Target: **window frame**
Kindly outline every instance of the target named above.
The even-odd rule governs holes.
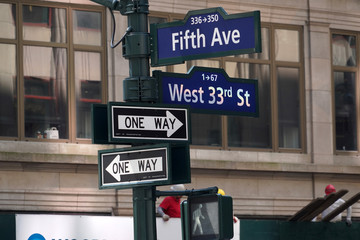
[[[360,106],[360,88],[360,53],[359,51],[360,47],[360,32],[351,31],[334,29],[330,29],[330,45],[331,77],[331,85],[332,107],[333,112],[332,114],[333,146],[333,152],[335,155],[352,156],[357,156],[360,152],[360,128],[359,124],[360,118],[360,111],[358,110]],[[337,139],[336,130],[336,113],[335,90],[335,85],[334,87],[335,79],[335,72],[347,72],[355,74],[355,90],[356,98],[355,109],[357,109],[356,118],[357,127],[356,131],[357,137],[356,135],[357,143],[357,150],[338,150],[336,146],[337,146],[336,137]],[[334,34],[339,35],[347,35],[356,37],[356,66],[342,66],[333,64],[333,55],[332,38]]]
[[[79,4],[69,4],[50,2],[42,2],[26,0],[20,1],[2,0],[1,3],[15,5],[16,18],[15,27],[15,39],[0,38],[0,43],[7,44],[14,44],[16,51],[15,55],[17,79],[17,136],[11,137],[0,136],[0,140],[38,141],[52,142],[91,143],[91,138],[77,138],[76,123],[76,104],[74,55],[76,51],[95,52],[100,54],[100,58],[101,64],[100,68],[101,72],[101,102],[106,104],[108,95],[107,90],[107,67],[106,14],[106,9],[100,6]],[[67,61],[67,110],[68,138],[64,139],[45,139],[25,136],[25,84],[23,65],[23,59],[24,55],[23,48],[25,46],[49,47],[54,48],[62,48],[66,50]],[[66,19],[66,41],[63,43],[40,41],[24,40],[23,33],[23,27],[24,25],[22,11],[24,5],[29,5],[41,7],[56,8],[65,9]],[[74,10],[93,12],[97,12],[101,14],[101,44],[98,46],[85,45],[73,43],[73,31],[72,16]]]

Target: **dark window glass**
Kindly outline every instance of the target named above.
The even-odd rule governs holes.
[[[77,138],[91,138],[91,105],[95,103],[101,103],[101,66],[100,53],[85,52],[75,51],[75,64],[76,66],[75,71],[76,111],[77,131]]]
[[[301,148],[300,106],[299,81],[299,69],[294,68],[279,67],[277,70],[278,99],[278,108],[279,148]]]
[[[259,118],[252,118],[240,116],[228,116],[228,143],[229,147],[243,147],[266,148],[271,148],[272,139],[271,134],[271,120],[270,77],[270,72],[269,65],[251,64],[246,63],[226,62],[226,72],[232,77],[250,79],[258,79],[259,99]]]
[[[192,132],[193,139],[192,140],[192,144],[197,145],[220,146],[222,142],[221,119],[221,115],[199,114],[195,114],[191,114]]]
[[[16,59],[16,52],[15,45],[7,44],[0,44],[0,136],[16,137],[18,133],[17,126],[17,97],[17,82]]]
[[[355,73],[349,72],[335,72],[334,75],[335,106],[336,135],[336,150],[357,150],[357,125],[356,116],[357,112],[356,107],[356,92]]]

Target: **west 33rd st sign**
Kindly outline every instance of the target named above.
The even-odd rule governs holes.
[[[200,67],[192,67],[187,74],[182,74],[158,71],[153,72],[154,77],[158,78],[160,89],[160,102],[168,104],[190,105],[192,112],[200,112],[220,114],[228,114],[258,117],[259,112],[258,105],[258,81],[253,79],[230,78],[223,69]]]

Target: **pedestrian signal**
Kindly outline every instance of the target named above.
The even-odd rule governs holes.
[[[189,196],[187,201],[185,201],[181,204],[182,218],[182,224],[183,240],[214,240],[231,239],[233,236],[233,217],[232,198],[229,196],[223,196],[219,194],[208,195]]]

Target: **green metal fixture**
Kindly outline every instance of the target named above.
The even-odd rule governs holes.
[[[126,34],[122,43],[123,55],[124,58],[129,60],[129,77],[124,80],[123,88],[124,94],[124,100],[128,102],[153,102],[157,100],[157,84],[156,79],[150,77],[150,66],[149,62],[150,52],[150,48],[148,28],[148,9],[149,7],[148,0],[123,0],[119,2],[120,8],[120,13],[127,16],[128,22],[128,26],[132,30],[127,34]]]
[[[113,16],[113,31],[111,45],[112,48],[116,47],[119,43],[122,43],[123,57],[129,61],[129,78],[124,79],[123,86],[124,100],[127,102],[156,102],[158,98],[158,84],[156,79],[150,76],[150,66],[149,62],[150,54],[150,36],[148,30],[148,19],[149,7],[148,0],[91,0],[108,8]],[[127,16],[128,23],[128,27],[125,33],[121,39],[117,44],[113,44],[115,29],[115,20],[112,11],[117,9],[122,15]]]
[[[155,186],[148,187],[133,187],[133,203],[134,239],[139,240],[157,240],[156,227],[155,204],[156,197],[155,199]]]
[[[149,43],[148,22],[149,5],[147,0],[91,0],[108,8],[113,16],[112,11],[117,9],[123,15],[127,16],[128,23],[128,27],[125,34],[117,44],[110,47],[115,47],[122,41],[123,57],[129,60],[129,77],[125,79],[123,84],[124,100],[128,102],[153,102],[157,100],[157,84],[156,79],[150,77],[150,67],[149,63],[150,51]],[[156,240],[155,198],[155,186],[148,187],[133,187],[133,203],[134,225],[134,235],[136,240]],[[114,37],[113,32],[112,43]]]
[[[150,76],[150,71],[149,58],[150,54],[149,45],[148,20],[149,7],[148,0],[121,0],[119,4],[120,13],[127,16],[128,24],[128,29],[132,29],[125,36],[122,43],[123,57],[129,60],[129,77],[125,79],[123,84],[124,98],[125,102],[142,102],[155,101],[158,96],[151,95],[154,91],[148,90],[148,88],[143,91],[143,82],[154,82]],[[134,236],[136,240],[157,240],[156,230],[155,207],[155,186],[147,187],[133,187],[133,194]],[[148,87],[151,89],[157,89],[156,83]]]

